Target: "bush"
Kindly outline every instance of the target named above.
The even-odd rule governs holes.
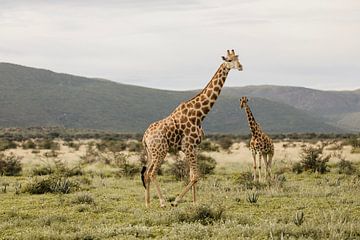
[[[77,183],[70,180],[69,178],[60,176],[53,176],[49,177],[40,179],[35,178],[33,181],[27,184],[23,192],[27,192],[31,194],[36,194],[55,193],[60,193],[67,194],[73,191],[78,188],[78,184]]]
[[[327,163],[330,159],[330,155],[324,156],[322,156],[323,151],[323,147],[316,147],[308,146],[310,147],[305,147],[303,148],[301,153],[300,154],[300,160],[301,158],[300,164],[301,168],[305,171],[318,172],[322,174],[323,174],[329,171],[328,168]]]
[[[130,141],[129,143],[128,141],[127,147],[128,151],[133,152],[141,152],[142,150],[142,146],[141,142],[137,141]]]
[[[218,145],[213,143],[209,140],[204,140],[204,142],[203,140],[199,146],[199,149],[202,151],[207,151],[209,152],[214,151],[218,152],[219,151],[219,147]]]
[[[177,180],[187,180],[189,177],[190,168],[186,159],[182,159],[176,158],[174,163],[170,165],[170,171],[172,175],[174,175]],[[216,162],[214,158],[200,154],[198,156],[198,169],[200,173],[202,176],[210,174],[213,174],[217,163]]]
[[[13,149],[17,147],[17,144],[15,142],[8,140],[0,140],[0,151],[3,151],[9,149]]]
[[[139,173],[140,171],[140,166],[136,164],[129,163],[128,158],[128,156],[122,153],[116,153],[114,156],[114,165],[119,168],[119,174],[120,176],[131,177]]]
[[[179,158],[177,156],[174,163],[170,165],[170,170],[171,174],[175,176],[176,180],[181,181],[183,180],[187,180],[189,176],[189,167],[187,161]]]
[[[352,162],[348,161],[344,159],[341,159],[339,163],[337,165],[339,175],[340,174],[345,174],[350,175],[355,173],[356,172],[356,168],[353,166]]]
[[[1,153],[0,156],[0,175],[10,176],[14,176],[19,175],[22,169],[22,165],[20,161],[22,158],[23,157],[16,156],[13,154],[8,155],[10,156],[5,156],[7,155]]]
[[[266,185],[265,183],[261,183],[258,181],[254,181],[253,175],[254,174],[248,171],[246,172],[242,172],[238,175],[235,178],[235,184],[239,185],[241,189],[252,189],[256,188],[257,189],[261,189],[266,187]]]
[[[22,148],[25,149],[36,149],[36,145],[34,141],[30,140],[28,140],[22,144]]]
[[[102,140],[101,142],[96,144],[97,149],[102,152],[107,150],[116,153],[114,152],[118,152],[126,150],[127,145],[126,144],[124,141],[108,140]]]
[[[233,142],[233,139],[229,137],[225,137],[227,136],[220,138],[217,142],[221,147],[221,148],[225,150],[230,150],[228,149],[232,146]]]
[[[59,150],[60,148],[60,147],[59,143],[52,141],[54,140],[47,139],[43,139],[45,140],[39,140],[37,143],[38,148],[41,149],[55,150]]]
[[[202,154],[199,154],[198,157],[198,167],[201,174],[202,175],[206,175],[215,173],[214,172],[214,168],[215,170],[216,164],[217,164],[215,159],[209,156],[206,156]]]
[[[303,172],[304,170],[304,169],[301,163],[299,162],[297,162],[293,164],[292,167],[292,171],[297,174],[299,174]]]
[[[57,174],[57,175],[66,177],[77,176],[82,175],[83,173],[79,165],[72,168],[68,167],[66,163],[59,159],[54,159],[52,164],[48,163],[41,165],[39,165],[34,168],[33,167],[32,174],[35,176],[40,176],[44,175]]]
[[[94,198],[93,197],[90,193],[84,192],[86,193],[81,193],[77,194],[77,195],[74,200],[73,198],[72,204],[73,203],[78,204],[94,204],[95,202]]]
[[[180,222],[198,222],[204,225],[206,225],[211,224],[224,218],[224,213],[225,209],[221,206],[213,207],[214,206],[204,205],[199,205],[201,206],[190,207],[183,212],[179,212],[177,216],[177,221]]]

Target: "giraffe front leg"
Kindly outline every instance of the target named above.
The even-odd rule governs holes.
[[[267,154],[265,153],[266,154],[262,154],[263,158],[264,166],[265,164],[265,170],[264,168],[265,172],[265,180],[268,179],[268,167]]]
[[[256,151],[254,150],[252,150],[253,162],[253,178],[255,182],[256,180]]]
[[[196,202],[196,184],[195,182],[192,186],[192,192],[193,204],[197,203]],[[190,179],[194,179],[194,176],[193,171],[190,167]]]
[[[272,163],[273,153],[269,153],[268,156],[268,173],[269,177],[271,177],[272,171],[271,172],[272,167]]]
[[[259,181],[262,181],[261,172],[261,165],[262,155],[260,152],[258,162],[258,169],[259,177]]]
[[[196,153],[196,149],[192,147],[187,148],[189,149],[184,149],[187,161],[189,162],[190,168],[190,181],[189,183],[184,189],[176,198],[174,202],[173,201],[172,206],[177,206],[179,202],[180,201],[181,201],[185,194],[192,188],[193,196],[193,201],[195,204],[196,198],[195,193],[196,195],[195,185],[197,182],[199,178],[197,164]]]

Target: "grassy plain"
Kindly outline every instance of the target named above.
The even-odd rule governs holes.
[[[191,201],[191,194],[187,194],[184,201],[175,209],[169,204],[184,187],[184,182],[176,181],[174,177],[166,173],[158,177],[162,189],[169,203],[165,209],[161,209],[153,187],[151,208],[144,207],[144,190],[138,175],[127,177],[120,175],[116,167],[102,162],[93,162],[86,164],[81,164],[82,174],[68,177],[69,181],[77,183],[77,187],[67,194],[52,193],[40,194],[29,194],[24,189],[33,182],[50,176],[34,176],[33,167],[51,162],[53,158],[43,158],[44,153],[51,150],[35,151],[21,148],[5,150],[5,154],[13,153],[22,156],[23,170],[20,176],[0,176],[0,239],[135,239],[139,238],[172,239],[360,239],[360,154],[350,153],[350,146],[336,147],[329,145],[325,153],[333,155],[329,163],[329,172],[324,174],[305,172],[298,174],[292,172],[291,167],[293,163],[299,161],[299,153],[302,146],[311,143],[300,142],[278,142],[275,147],[276,151],[273,170],[274,178],[269,182],[254,184],[247,177],[252,165],[250,154],[244,143],[236,143],[227,151],[204,153],[215,158],[218,163],[214,174],[202,178],[198,185],[198,203],[194,206]],[[81,144],[78,150],[65,146],[61,140],[56,159],[62,159],[70,166],[77,166],[85,154],[89,141],[77,142]],[[339,174],[338,169],[339,154],[352,162],[357,171],[351,174]],[[130,155],[130,162],[137,160],[138,153],[123,152]],[[249,198],[253,194],[259,197],[255,203],[250,203]],[[298,213],[303,213],[303,219],[299,222],[294,219]],[[168,167],[169,163],[165,163],[164,168]]]

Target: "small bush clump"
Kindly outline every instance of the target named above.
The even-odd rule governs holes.
[[[220,138],[217,142],[223,150],[229,150],[229,149],[232,145],[234,142],[232,138],[228,137],[224,137]]]
[[[50,139],[45,139],[41,140],[38,140],[37,143],[38,149],[45,149],[52,150],[56,151],[54,150],[59,150],[60,148],[60,147],[59,143],[56,142]]]
[[[31,194],[35,194],[56,193],[60,193],[67,194],[77,189],[79,184],[75,182],[66,177],[58,176],[50,176],[52,177],[42,178],[40,179],[36,178],[31,182],[26,185],[23,192],[27,192]]]
[[[186,159],[184,159],[176,158],[174,163],[172,165],[171,163],[170,171],[172,175],[174,175],[177,180],[186,180],[190,177],[189,176],[190,169]],[[217,163],[215,159],[209,156],[207,156],[203,154],[199,154],[197,159],[198,165],[198,169],[201,175],[204,176],[209,174],[213,174]]]
[[[102,152],[107,151],[105,150],[110,151],[116,153],[114,152],[118,152],[126,150],[127,145],[126,144],[124,141],[110,140],[102,140],[101,142],[96,144],[97,149]]]
[[[324,156],[322,155],[323,151],[323,147],[314,147],[310,146],[308,147],[304,147],[300,155],[300,160],[301,158],[300,165],[296,168],[301,168],[303,171],[307,171],[316,172],[323,174],[329,171],[327,163],[329,160],[331,156],[330,155]],[[300,169],[299,170],[296,171],[300,171]]]
[[[36,145],[34,141],[32,140],[28,140],[26,141],[22,144],[22,148],[25,149],[36,149]]]
[[[10,176],[14,176],[19,175],[22,170],[22,165],[20,161],[23,158],[12,154],[8,155],[8,156],[2,153],[0,155],[0,175]]]
[[[129,143],[128,141],[127,148],[129,152],[141,152],[142,150],[142,146],[141,142],[137,141],[130,141]]]
[[[84,192],[86,193],[80,193],[76,195],[75,199],[73,199],[72,203],[79,204],[94,204],[95,202],[94,198],[90,193]]]
[[[356,171],[356,169],[353,165],[353,163],[344,159],[341,159],[339,163],[337,164],[338,172],[339,174],[343,174],[350,175],[355,173]]]
[[[206,225],[214,223],[214,222],[222,220],[224,217],[225,208],[221,206],[215,206],[217,207],[206,205],[199,205],[201,206],[191,207],[184,212],[179,212],[177,216],[176,217],[178,222],[198,222],[204,225]]]
[[[15,142],[8,140],[1,139],[0,142],[0,151],[3,151],[9,149],[13,149],[17,148],[17,144]]]
[[[202,141],[200,145],[199,144],[199,149],[202,151],[214,152],[218,152],[219,150],[219,146],[216,144],[215,144],[209,140],[208,139],[203,141]]]

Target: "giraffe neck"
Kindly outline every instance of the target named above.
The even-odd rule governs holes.
[[[255,135],[256,132],[259,131],[259,127],[255,120],[255,119],[251,111],[249,106],[247,104],[245,108],[245,109],[247,116],[248,123],[251,131],[252,135]]]
[[[221,90],[224,84],[230,70],[225,63],[222,63],[210,81],[201,92],[191,99],[184,103],[191,108],[192,108],[196,111],[191,111],[194,113],[195,112],[196,116],[202,121],[206,116],[213,106],[221,92]]]

